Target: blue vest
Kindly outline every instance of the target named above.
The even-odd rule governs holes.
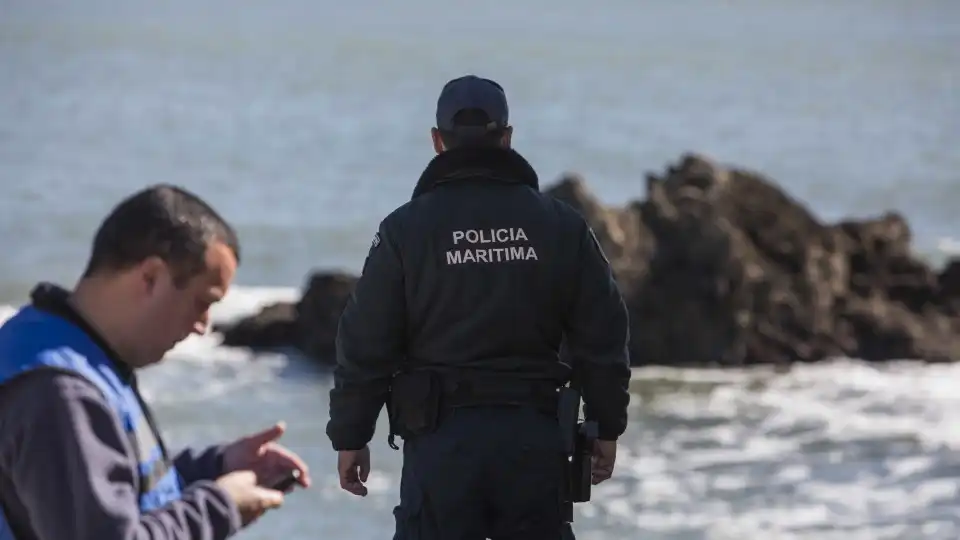
[[[148,511],[180,498],[182,486],[181,477],[165,455],[159,439],[148,422],[136,390],[117,370],[105,351],[94,342],[89,335],[76,325],[63,318],[27,305],[0,327],[0,385],[28,371],[36,369],[52,369],[76,373],[96,385],[112,408],[131,442],[139,463],[139,503],[141,511]],[[13,535],[0,508],[0,540],[12,539]]]

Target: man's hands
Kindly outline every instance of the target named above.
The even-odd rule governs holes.
[[[369,447],[365,446],[358,450],[342,450],[338,452],[338,461],[337,465],[341,488],[355,495],[362,497],[368,495],[368,489],[364,484],[368,479],[371,468]],[[592,461],[592,484],[596,485],[611,478],[615,465],[617,449],[617,441],[596,440],[594,445]]]
[[[617,448],[617,441],[596,440],[594,445],[592,461],[592,484],[596,485],[610,478],[611,478],[615,465]]]
[[[216,481],[219,487],[225,491],[228,496],[236,505],[240,513],[242,526],[246,527],[264,514],[267,510],[281,506],[284,500],[284,493],[259,486],[256,474],[251,471],[236,471],[220,477]]]
[[[239,439],[225,447],[222,454],[224,474],[215,481],[237,506],[241,516],[241,520],[244,527],[252,523],[268,510],[281,506],[284,500],[284,493],[269,488],[293,470],[300,471],[299,483],[304,487],[309,487],[310,483],[308,468],[299,456],[275,442],[285,431],[285,424],[281,422],[265,430]]]
[[[338,452],[338,471],[341,488],[355,495],[363,497],[367,495],[368,491],[364,484],[367,480],[370,472],[370,452],[368,446],[364,446],[361,450],[342,450]]]
[[[241,438],[226,446],[223,452],[223,468],[225,473],[243,470],[251,471],[255,473],[261,486],[272,486],[294,469],[300,472],[299,483],[304,487],[309,487],[310,481],[307,466],[298,455],[275,442],[285,431],[285,423],[279,422],[273,426],[257,433]]]

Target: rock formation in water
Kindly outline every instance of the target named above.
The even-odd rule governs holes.
[[[582,178],[568,175],[546,191],[580,210],[594,229],[614,269],[631,314],[631,352],[633,365],[724,366],[810,362],[844,356],[873,361],[904,359],[947,361],[960,359],[960,260],[953,261],[939,274],[911,254],[909,225],[894,211],[875,218],[825,224],[760,173],[720,166],[703,157],[689,154],[661,175],[647,174],[645,199],[615,209],[600,204],[589,192]],[[313,275],[299,304],[276,304],[237,324],[221,328],[225,345],[256,347],[292,346],[325,363],[331,359],[338,317],[357,279],[351,275],[321,272]]]

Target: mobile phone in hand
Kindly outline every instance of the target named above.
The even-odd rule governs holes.
[[[294,486],[298,484],[301,474],[299,470],[295,469],[291,471],[275,484],[271,488],[285,493],[291,490]]]

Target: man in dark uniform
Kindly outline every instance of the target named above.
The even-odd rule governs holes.
[[[612,475],[617,439],[626,430],[629,379],[627,311],[608,263],[587,223],[571,206],[540,192],[537,174],[522,156],[510,148],[507,101],[502,87],[493,81],[469,75],[449,82],[439,96],[433,142],[437,155],[422,173],[411,200],[384,218],[374,238],[359,281],[341,317],[337,339],[337,364],[327,432],[338,455],[341,487],[363,497],[370,467],[369,446],[381,408],[389,402],[391,431],[404,437],[404,461],[394,539],[556,539],[572,534],[560,513],[565,466],[557,413],[557,389],[569,380],[574,365],[580,375],[587,419],[597,421],[599,440],[594,449],[592,483],[604,481]]]

